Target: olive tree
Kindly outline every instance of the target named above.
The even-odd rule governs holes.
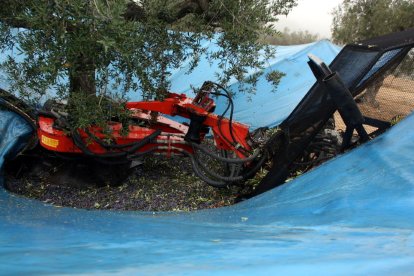
[[[9,75],[11,82],[11,89],[20,96],[38,100],[49,88],[57,91],[58,97],[72,99],[74,107],[82,107],[98,95],[123,95],[128,91],[139,91],[145,99],[163,98],[170,87],[169,76],[172,70],[180,67],[184,60],[190,64],[190,71],[198,64],[201,55],[219,60],[222,73],[219,80],[225,85],[232,77],[247,84],[249,88],[253,88],[266,61],[258,56],[259,50],[269,56],[274,54],[268,46],[260,44],[260,37],[276,33],[274,26],[278,15],[287,14],[296,4],[296,0],[138,0],[0,0],[0,50],[14,51],[1,66]],[[219,46],[216,51],[212,51],[203,46],[207,40],[214,40]],[[274,72],[268,75],[267,79],[277,84],[282,75]],[[246,74],[250,68],[256,69],[257,74]],[[88,108],[90,113],[96,112],[91,104]],[[86,120],[85,125],[92,120]]]

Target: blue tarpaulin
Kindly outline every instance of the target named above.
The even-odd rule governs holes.
[[[414,271],[414,117],[413,114],[380,137],[354,150],[336,158],[284,185],[254,198],[230,207],[186,213],[175,212],[167,213],[93,211],[55,207],[45,203],[13,195],[0,188],[0,274],[127,274],[242,274],[337,275],[361,274],[388,275],[407,275]],[[287,101],[284,111],[270,120],[256,123],[262,125],[273,125],[284,118],[300,99],[303,75],[299,75],[296,88],[295,76],[289,76],[291,90],[287,94],[283,82],[274,96],[276,100],[268,101],[270,107],[276,104],[275,111],[266,108],[267,101],[250,109],[249,102],[237,112],[238,116],[246,116],[247,122],[251,111],[252,122],[265,114],[278,111]],[[12,157],[23,145],[31,131],[30,126],[16,114],[2,110],[0,114],[0,168],[4,157]],[[289,64],[303,74],[307,70],[305,62],[307,52],[319,55],[314,51],[304,50],[307,46],[302,46],[304,52],[298,51],[297,58],[281,58],[280,70]],[[241,105],[246,101],[242,98],[236,105]],[[309,87],[314,82],[309,78]]]
[[[128,274],[242,274],[267,275],[276,273],[294,275],[347,275],[351,274],[372,275],[408,275],[414,271],[414,198],[414,116],[410,116],[382,136],[299,177],[291,182],[252,199],[230,207],[187,213],[160,213],[93,211],[54,207],[44,203],[12,195],[0,188],[0,274],[43,274],[80,273],[101,275],[109,273]],[[4,155],[14,144],[19,135],[26,135],[28,127],[14,115],[2,113],[3,122],[11,120],[16,122],[2,128],[1,137],[3,145],[0,156]]]
[[[334,59],[341,49],[327,40],[322,40],[317,42],[308,44],[292,46],[279,46],[275,47],[276,53],[276,58],[267,61],[268,66],[265,70],[265,74],[260,78],[257,87],[257,93],[253,95],[245,93],[239,93],[239,83],[235,82],[231,83],[229,89],[236,94],[233,100],[235,104],[234,120],[250,125],[253,129],[266,126],[275,126],[279,124],[289,115],[315,82],[315,78],[307,66],[308,54],[316,55],[328,64]],[[170,90],[190,94],[191,92],[191,86],[197,87],[201,87],[202,83],[207,80],[217,81],[217,75],[220,71],[217,63],[211,63],[202,58],[198,67],[190,74],[186,74],[188,68],[184,66],[172,74],[171,78],[172,86]],[[271,84],[266,79],[266,74],[274,70],[282,72],[287,75],[281,81],[275,92]],[[226,108],[227,102],[223,99],[218,99],[216,113],[220,114]]]

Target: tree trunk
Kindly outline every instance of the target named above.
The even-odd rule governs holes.
[[[74,63],[72,69],[71,67],[69,76],[70,86],[70,93],[81,93],[91,95],[95,95],[96,93],[95,70],[95,66],[92,60],[86,57],[81,54]]]

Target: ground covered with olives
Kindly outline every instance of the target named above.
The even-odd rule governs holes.
[[[81,160],[68,160],[41,155],[22,158],[8,163],[5,171],[6,181],[5,185],[8,190],[16,194],[39,200],[53,205],[89,209],[135,210],[150,211],[189,211],[193,210],[215,208],[234,204],[245,191],[240,187],[235,186],[224,189],[213,188],[202,181],[193,174],[189,160],[177,157],[169,159],[161,156],[151,156],[133,164],[123,165],[107,165],[94,162],[85,162]]]

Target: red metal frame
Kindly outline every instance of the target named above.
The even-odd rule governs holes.
[[[147,127],[133,126],[129,126],[129,133],[125,136],[121,135],[122,124],[109,122],[108,124],[112,131],[112,135],[111,139],[118,145],[127,144],[134,142],[138,142],[158,130],[162,130],[162,133],[155,139],[138,150],[137,152],[144,152],[156,147],[158,152],[163,153],[169,156],[176,154],[181,154],[183,150],[191,154],[193,153],[192,146],[183,139],[188,130],[188,126],[169,119],[159,114],[163,114],[171,116],[180,116],[189,119],[192,113],[201,116],[205,116],[204,126],[211,128],[215,144],[218,149],[233,151],[242,159],[246,156],[246,150],[252,150],[248,143],[249,135],[249,126],[236,122],[232,122],[230,131],[230,122],[227,118],[222,118],[210,112],[214,106],[214,101],[209,97],[209,93],[203,91],[198,94],[196,98],[192,99],[183,94],[179,94],[169,93],[168,97],[162,101],[152,101],[130,102],[126,104],[126,108],[132,112],[132,117],[149,122]],[[55,118],[44,116],[39,116],[38,122],[39,126],[38,131],[38,135],[40,143],[43,147],[49,150],[65,153],[83,153],[75,144],[70,135],[61,130],[54,127]],[[109,151],[90,138],[84,130],[78,130],[81,136],[87,145],[88,149],[95,154],[101,154],[106,153]],[[97,137],[103,139],[105,136],[98,127],[91,127],[87,130]],[[154,112],[158,115],[154,123],[152,119]],[[202,139],[206,133],[201,133]]]

